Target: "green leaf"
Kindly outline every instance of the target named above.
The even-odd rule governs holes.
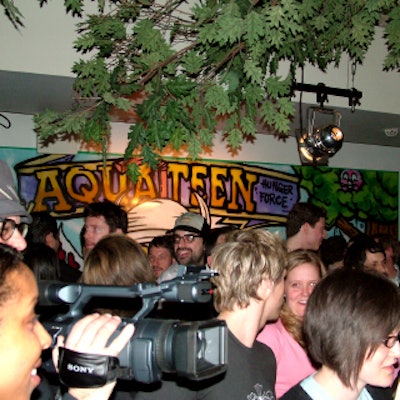
[[[188,75],[194,74],[198,73],[201,69],[203,64],[204,59],[193,50],[191,50],[185,54],[182,58],[182,65],[183,67],[186,71]]]
[[[281,114],[288,116],[294,116],[296,111],[295,106],[295,105],[289,98],[283,97],[278,100],[278,110],[279,108]]]
[[[12,24],[17,30],[21,27],[25,27],[22,21],[23,17],[23,16],[19,10],[15,5],[13,0],[1,0],[0,3],[4,8],[4,12],[7,17]]]
[[[126,98],[122,97],[119,97],[115,99],[115,106],[119,109],[123,110],[124,111],[128,111],[132,108],[132,104],[130,100]]]
[[[243,32],[243,22],[241,18],[233,17],[229,15],[225,16],[225,15],[219,18],[216,23],[218,26],[218,42],[222,45],[229,44],[233,44],[240,39]]]
[[[227,137],[227,141],[230,147],[234,150],[238,149],[242,144],[243,142],[243,137],[241,131],[237,128],[232,128],[228,133]]]
[[[127,175],[132,182],[137,183],[141,175],[139,165],[136,163],[132,162],[128,164],[127,173]]]
[[[80,35],[74,42],[74,48],[83,54],[93,49],[96,43],[95,40],[94,36],[90,34],[83,34],[85,35]]]
[[[264,28],[265,22],[262,16],[253,9],[246,17],[244,21],[244,37],[247,42],[251,45],[255,44],[258,41],[264,36]]]
[[[245,117],[243,117],[240,121],[241,128],[242,128],[244,134],[255,137],[257,131],[256,126],[255,120],[251,118]]]
[[[156,169],[158,165],[159,156],[155,153],[151,147],[147,145],[144,145],[142,151],[143,159],[144,163],[148,165],[152,170]]]
[[[273,118],[273,125],[276,130],[280,133],[287,134],[290,130],[290,122],[291,122],[287,115],[286,115],[282,113],[275,113],[274,117]]]
[[[221,86],[213,85],[206,93],[205,98],[207,107],[211,108],[215,110],[216,115],[221,115],[227,113],[231,113],[233,110],[227,92]]]
[[[254,61],[249,59],[245,61],[244,66],[244,71],[248,79],[254,84],[261,84],[262,80],[262,72],[260,68],[253,62]]]
[[[186,77],[182,75],[180,76],[173,78],[175,79],[170,79],[165,82],[165,85],[168,91],[173,95],[178,97],[187,96],[192,90],[196,88],[197,84],[196,82],[186,78]]]
[[[195,135],[191,135],[190,139],[188,142],[188,148],[187,148],[189,156],[192,159],[197,159],[199,155],[202,151],[201,143],[200,142]]]
[[[287,92],[287,87],[286,83],[282,81],[279,77],[271,76],[273,77],[269,77],[266,81],[266,88],[267,92],[270,97],[275,99],[279,97],[284,96]]]
[[[71,12],[72,16],[76,16],[80,17],[82,16],[83,8],[82,0],[64,0],[65,7],[67,12]]]

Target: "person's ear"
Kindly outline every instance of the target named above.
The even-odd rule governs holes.
[[[270,295],[273,289],[274,284],[273,283],[268,277],[264,277],[260,283],[258,288],[257,291],[257,296],[262,299],[264,300],[268,298]]]
[[[311,225],[307,222],[306,222],[301,226],[300,231],[301,231],[306,234],[307,234],[311,227]]]

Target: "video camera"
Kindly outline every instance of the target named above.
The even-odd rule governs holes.
[[[118,334],[126,323],[135,323],[135,334],[118,356],[119,370],[124,372],[117,377],[123,379],[133,379],[139,382],[150,383],[161,380],[162,373],[175,373],[179,376],[194,380],[200,380],[210,378],[226,371],[227,363],[227,329],[224,321],[214,319],[203,321],[186,322],[175,320],[145,318],[153,309],[159,300],[189,303],[205,303],[211,301],[212,288],[208,278],[217,274],[212,271],[203,270],[194,273],[189,267],[180,266],[178,276],[174,279],[157,284],[149,283],[139,283],[128,287],[39,282],[40,305],[69,304],[69,311],[62,315],[58,315],[42,323],[52,337],[54,346],[58,335],[67,336],[75,322],[83,317],[82,310],[89,300],[95,297],[124,298],[141,297],[143,306],[131,319],[123,319],[121,326],[110,340]],[[62,381],[69,373],[61,368],[59,374]],[[79,366],[74,366],[80,373],[84,369]]]

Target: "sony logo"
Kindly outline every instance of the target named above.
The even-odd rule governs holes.
[[[79,373],[89,374],[93,374],[94,370],[95,369],[91,367],[87,367],[79,365],[68,363],[67,366],[67,370]]]

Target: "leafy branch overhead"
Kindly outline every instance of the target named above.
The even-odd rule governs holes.
[[[135,112],[135,120],[130,126],[125,158],[138,157],[153,168],[157,165],[158,156],[165,148],[184,149],[195,159],[204,147],[213,145],[214,132],[223,130],[227,146],[232,151],[237,150],[244,141],[255,136],[258,124],[264,124],[279,137],[285,137],[289,132],[294,106],[291,101],[294,73],[308,62],[324,71],[329,64],[338,64],[342,55],[347,54],[356,62],[361,63],[375,35],[375,28],[384,15],[387,55],[383,69],[400,70],[400,5],[396,0],[279,0],[270,1],[252,0],[164,0],[157,2],[150,0],[96,0],[97,14],[84,14],[85,0],[65,0],[66,11],[76,17],[78,36],[73,46],[84,57],[72,67],[76,77],[74,88],[77,94],[76,107],[61,114],[51,111],[35,116],[35,129],[44,140],[65,135],[77,135],[86,141],[106,143],[110,136],[110,112],[116,109]],[[129,172],[134,180],[140,175],[139,167],[131,162]],[[278,75],[283,61],[289,64],[287,76]],[[132,98],[141,94],[142,101],[133,102]],[[47,0],[39,0],[40,5],[44,6]]]

